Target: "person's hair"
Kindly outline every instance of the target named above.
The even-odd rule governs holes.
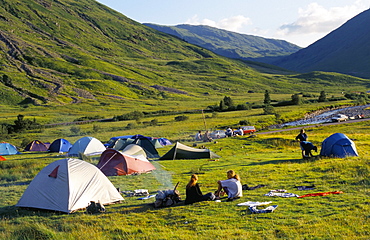
[[[305,131],[306,130],[302,129],[301,128],[300,133],[304,133]]]
[[[191,187],[195,186],[198,180],[198,176],[196,174],[192,174],[189,182],[186,187],[188,189]]]
[[[233,170],[229,170],[227,173],[228,178],[231,179],[229,178],[234,178],[239,181],[240,181],[240,179],[239,175],[236,174]]]

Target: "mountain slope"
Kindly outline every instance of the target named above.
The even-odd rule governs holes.
[[[188,100],[198,102],[211,94],[216,97],[233,94],[244,94],[249,91],[261,92],[267,89],[283,93],[289,93],[306,90],[309,84],[299,76],[288,76],[276,75],[283,70],[270,68],[273,75],[260,73],[269,66],[248,63],[219,56],[206,49],[186,42],[176,37],[155,30],[138,23],[111,9],[93,0],[24,0],[20,1],[8,0],[0,0],[0,90],[1,104],[15,105],[19,104],[51,106],[84,103],[98,107],[113,104],[120,107],[126,103],[127,108],[143,106],[147,107],[160,105],[162,100],[170,102]],[[320,80],[315,76],[316,83],[331,87],[336,90],[346,88],[364,89],[367,84],[364,80],[345,76],[325,77]],[[343,80],[339,84],[332,81],[339,78]],[[255,66],[262,70],[258,71],[248,66]]]
[[[370,33],[369,29],[370,21],[370,10],[366,10],[348,21],[340,27],[308,47],[297,52],[278,61],[272,63],[284,68],[300,72],[319,71],[337,72],[360,77],[370,78],[370,62],[369,58],[370,52]]]
[[[284,40],[268,39],[261,37],[237,33],[208,26],[200,25],[189,25],[185,24],[173,26],[166,26],[147,23],[143,24],[157,30],[163,32],[176,36],[188,42],[205,48],[220,55],[231,58],[246,59],[251,60],[255,58],[274,57],[287,55],[297,51],[301,48]]]

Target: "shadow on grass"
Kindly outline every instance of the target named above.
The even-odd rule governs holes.
[[[307,159],[301,159],[303,158],[297,159],[279,160],[275,160],[259,162],[253,162],[249,164],[243,166],[265,165],[272,164],[283,164],[300,163],[298,164],[305,163],[313,162],[321,159],[320,158],[319,156],[315,156]]]

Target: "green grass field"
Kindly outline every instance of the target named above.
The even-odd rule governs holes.
[[[2,194],[0,201],[0,239],[195,239],[368,239],[370,226],[369,221],[369,181],[370,171],[368,154],[370,150],[367,134],[370,129],[369,122],[349,123],[333,126],[322,126],[306,129],[310,140],[320,148],[322,140],[336,132],[342,132],[355,141],[360,157],[337,159],[326,158],[309,160],[302,160],[298,142],[293,142],[298,130],[269,134],[258,134],[254,139],[247,136],[223,139],[210,143],[202,144],[222,157],[215,162],[207,159],[152,161],[158,169],[151,173],[133,176],[108,177],[112,183],[123,191],[132,191],[136,189],[148,189],[152,195],[159,190],[171,189],[178,181],[181,197],[185,200],[185,186],[193,173],[197,173],[203,193],[216,191],[216,181],[226,178],[226,170],[233,169],[241,176],[242,183],[252,187],[261,184],[268,186],[252,190],[243,190],[243,197],[233,202],[227,202],[223,198],[221,203],[212,201],[157,209],[152,206],[154,199],[139,200],[135,197],[126,197],[124,202],[106,207],[106,213],[90,215],[81,210],[70,215],[40,210],[28,210],[14,207],[29,183],[40,170],[48,164],[63,157],[53,153],[25,153],[18,155],[6,156],[6,161],[0,162],[0,190]],[[167,136],[174,136],[190,146],[193,143],[188,136],[191,131],[176,132],[177,126],[169,130],[167,125],[143,129],[139,133],[149,135],[163,132]],[[289,192],[300,195],[319,192],[343,191],[343,194],[301,198],[290,198],[268,197],[263,195],[274,189],[285,189]],[[270,201],[279,207],[272,213],[251,214],[247,207],[236,206],[245,201]],[[315,190],[299,191],[294,186],[313,185],[317,186]],[[161,156],[172,146],[158,149]],[[92,164],[97,164],[99,156],[89,159]],[[190,118],[187,123],[192,127]],[[200,127],[199,122],[195,129]]]

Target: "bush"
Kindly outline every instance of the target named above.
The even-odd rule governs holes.
[[[188,120],[189,117],[184,115],[179,115],[181,116],[177,116],[173,119],[175,119],[175,121],[183,121]]]

